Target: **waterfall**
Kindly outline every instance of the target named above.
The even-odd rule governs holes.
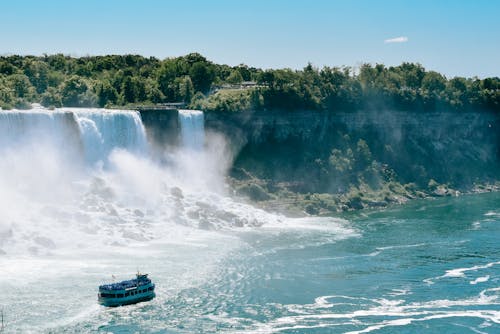
[[[105,162],[112,151],[117,148],[126,150],[133,153],[147,153],[147,143],[145,130],[138,112],[129,110],[112,110],[89,108],[63,108],[52,110],[39,107],[29,110],[14,110],[10,111],[0,110],[0,150],[14,150],[18,147],[24,146],[39,147],[43,145],[61,151],[69,159],[74,159],[74,155],[67,155],[68,152],[78,155],[88,164],[93,164],[100,161]]]
[[[10,111],[0,110],[0,148],[2,151],[9,150],[14,150],[24,146],[34,146],[49,145],[58,149],[79,150],[80,142],[78,131],[78,127],[75,122],[74,115],[70,112],[58,110],[50,111],[40,108],[29,110],[16,110]]]
[[[87,162],[92,163],[104,160],[110,154],[112,150],[117,148],[124,149],[133,153],[145,153],[147,150],[147,143],[145,130],[138,112],[127,110],[119,110],[91,109],[75,108],[70,110],[74,113],[76,121],[78,124]]]
[[[200,150],[203,148],[205,139],[204,126],[204,115],[202,111],[196,110],[182,110],[182,108],[179,112],[179,121],[181,129],[181,141],[182,147],[187,149],[194,150]]]

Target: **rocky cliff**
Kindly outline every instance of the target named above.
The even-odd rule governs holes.
[[[233,183],[239,192],[264,203],[290,203],[311,212],[334,211],[386,205],[392,202],[400,202],[410,198],[456,194],[490,187],[498,182],[500,175],[500,118],[498,114],[483,112],[458,112],[422,113],[387,110],[371,110],[351,113],[302,111],[298,112],[275,111],[231,113],[207,113],[206,118],[206,127],[226,135],[236,156],[230,176]]]

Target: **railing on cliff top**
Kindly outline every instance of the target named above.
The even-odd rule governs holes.
[[[142,106],[140,105],[135,108],[136,110],[141,111],[145,110],[149,111],[156,110],[160,111],[165,110],[177,110],[186,107],[186,103],[182,102],[173,102],[171,103],[164,103],[148,106]]]

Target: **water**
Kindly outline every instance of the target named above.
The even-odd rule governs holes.
[[[22,149],[27,147],[32,148],[39,146],[47,146],[51,149],[55,149],[66,157],[70,153],[83,159],[88,164],[104,163],[112,151],[120,148],[136,154],[148,152],[147,142],[145,130],[138,112],[129,110],[111,110],[88,108],[62,108],[51,111],[43,108],[35,108],[27,111],[0,111],[0,141],[2,150]]]
[[[204,125],[204,116],[202,111],[196,110],[184,110],[180,109],[179,112],[179,118],[181,129],[181,140],[183,147],[188,148],[194,150],[199,150],[203,148],[204,142],[204,133],[203,129]]]
[[[95,163],[100,161],[104,157],[108,157],[111,152],[115,149],[120,148],[136,154],[146,153],[148,149],[145,130],[138,113],[134,111],[120,110],[114,110],[111,112],[100,109],[67,108],[65,109],[73,112],[80,131],[85,153],[87,163]]]
[[[127,111],[81,110],[59,111],[68,119],[61,121],[59,115],[40,110],[42,116],[16,115],[0,116],[0,125],[12,132],[2,138],[2,157],[0,161],[0,306],[4,311],[7,333],[105,333],[191,333],[195,332],[288,333],[500,333],[500,260],[498,244],[500,228],[500,194],[496,193],[419,201],[389,210],[364,212],[333,218],[288,218],[259,210],[235,198],[222,186],[215,190],[214,183],[222,183],[227,157],[219,139],[196,133],[204,138],[203,151],[189,145],[180,147],[178,152],[167,152],[172,163],[163,166],[147,155],[139,115]],[[116,308],[105,308],[97,304],[97,285],[111,281],[112,273],[119,279],[131,278],[137,269],[149,273],[157,285],[157,297],[151,302]],[[114,145],[86,138],[88,128],[82,129],[82,117],[92,121],[102,138],[114,138]],[[107,126],[123,117],[124,112],[128,120],[125,128]],[[24,118],[22,130],[12,117]],[[112,119],[99,124],[101,115]],[[89,158],[87,147],[96,149]]]

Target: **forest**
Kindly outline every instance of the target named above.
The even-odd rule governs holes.
[[[343,66],[318,68],[309,63],[302,70],[284,69],[260,69],[242,64],[235,66],[215,64],[196,52],[185,56],[163,59],[133,55],[117,55],[74,57],[61,54],[37,56],[26,56],[12,55],[0,57],[0,108],[5,109],[29,109],[32,103],[39,103],[48,108],[64,107],[128,107],[175,102],[183,102],[190,107],[217,112],[238,112],[248,110],[310,110],[351,111],[382,106],[400,110],[423,111],[450,111],[479,110],[499,112],[500,106],[500,78],[468,78],[458,77],[448,78],[434,71],[428,71],[421,64],[403,63],[398,66],[386,66],[382,64],[364,64],[357,68]]]

